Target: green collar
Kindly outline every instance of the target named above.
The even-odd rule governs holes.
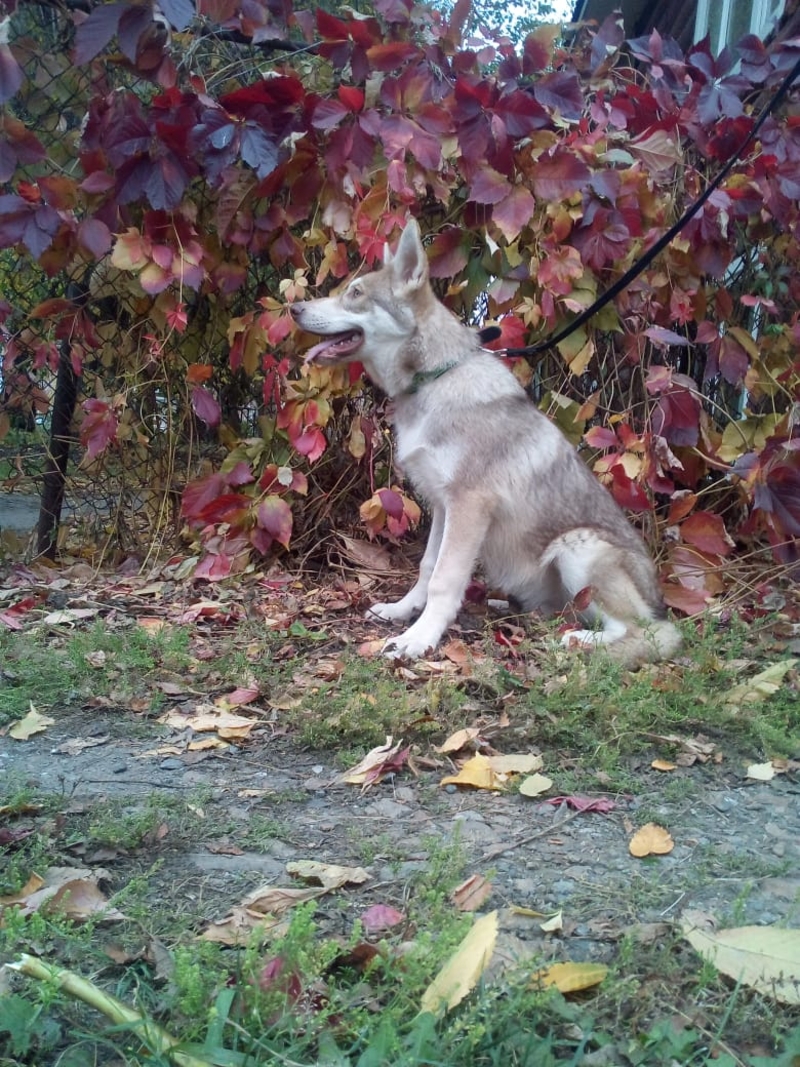
[[[426,371],[420,371],[415,373],[408,388],[404,391],[405,395],[412,395],[418,392],[423,385],[435,380],[439,378],[458,365],[457,361],[452,361],[432,370]]]

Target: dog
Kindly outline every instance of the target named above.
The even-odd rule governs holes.
[[[412,219],[404,228],[393,256],[387,249],[382,268],[351,280],[339,295],[292,303],[290,313],[300,329],[324,338],[308,351],[304,362],[330,365],[359,360],[372,381],[394,400],[394,425],[399,463],[431,510],[431,529],[415,585],[399,602],[373,604],[366,616],[390,623],[412,623],[383,645],[388,656],[418,658],[437,645],[458,612],[476,563],[480,563],[490,587],[500,589],[522,610],[555,614],[579,599],[582,628],[564,634],[565,646],[606,647],[612,657],[629,669],[671,657],[681,645],[680,631],[667,619],[653,563],[640,536],[557,427],[535,407],[511,371],[481,345],[480,335],[443,307],[430,286],[428,264],[417,223]]]

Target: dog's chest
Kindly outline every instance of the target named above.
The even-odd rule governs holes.
[[[398,460],[403,470],[418,491],[431,503],[440,500],[456,476],[456,472],[461,452],[439,434],[435,434],[429,419],[409,418],[397,418],[395,425]]]

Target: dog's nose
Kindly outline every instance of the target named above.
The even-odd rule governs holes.
[[[291,315],[294,319],[298,319],[298,318],[301,313],[301,308],[299,304],[294,303],[290,305],[289,310]]]

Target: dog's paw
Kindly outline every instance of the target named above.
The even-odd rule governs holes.
[[[604,643],[603,632],[594,630],[579,629],[565,632],[560,639],[560,643],[564,648],[571,649],[592,649],[596,648],[598,644]]]
[[[381,654],[392,659],[418,659],[435,647],[438,642],[438,638],[433,638],[423,632],[414,633],[413,627],[404,633],[388,639],[384,644]]]
[[[370,607],[365,614],[366,621],[373,621],[376,619],[386,622],[407,621],[414,613],[415,609],[406,607],[401,600],[394,603],[378,603]]]

